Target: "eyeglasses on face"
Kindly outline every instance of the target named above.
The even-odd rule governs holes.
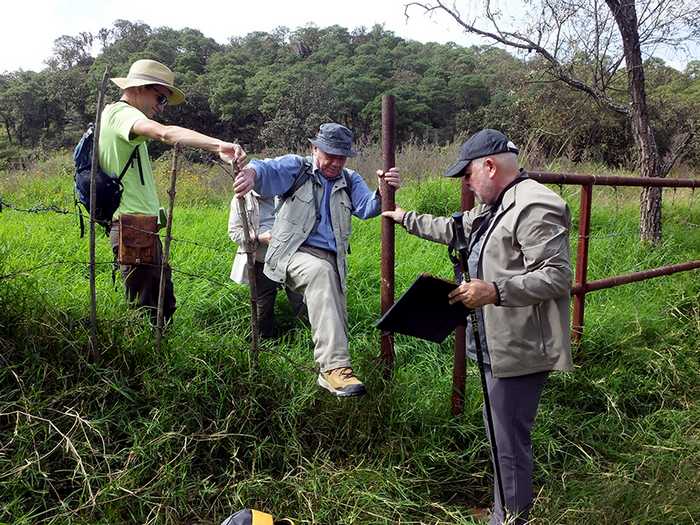
[[[156,92],[157,96],[156,100],[158,105],[163,106],[163,107],[167,105],[168,101],[168,96],[165,95],[160,92],[156,87],[152,86],[148,86],[152,91]]]

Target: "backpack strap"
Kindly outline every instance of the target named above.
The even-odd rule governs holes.
[[[279,210],[286,200],[295,194],[297,190],[303,186],[312,176],[312,165],[310,157],[305,157],[298,173],[291,187],[279,197],[279,201],[274,210],[272,215],[276,215]],[[317,211],[316,215],[318,216],[318,211],[319,205],[314,197],[315,206]]]
[[[350,200],[351,206],[352,207],[354,208],[352,200],[352,178],[349,171],[344,168],[343,169],[343,174],[346,184],[345,190]]]
[[[120,182],[123,178],[128,170],[133,164],[134,160],[136,160],[138,168],[141,184],[145,185],[142,166],[140,153],[139,149],[140,143],[134,149],[131,154],[124,166],[118,178]]]
[[[285,193],[281,195],[281,199],[285,200],[295,194],[298,189],[306,183],[308,179],[312,176],[312,165],[310,157],[304,158],[299,172],[295,178],[293,185]]]
[[[273,212],[274,216],[276,214],[283,203],[290,197],[295,194],[298,189],[306,183],[308,179],[312,177],[312,161],[311,157],[305,157],[299,172],[292,186],[285,193],[281,195],[278,203]],[[348,196],[352,206],[352,178],[349,171],[344,168],[342,172],[346,183],[346,185],[344,189]],[[319,218],[319,211],[320,205],[314,195],[314,199],[317,219]]]
[[[79,220],[80,234],[80,238],[83,238],[85,233],[85,228],[83,214],[81,208],[80,210],[79,202],[75,196],[74,195],[74,202],[78,216]],[[75,195],[75,191],[74,194]]]

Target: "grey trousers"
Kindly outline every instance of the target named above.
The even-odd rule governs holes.
[[[287,267],[286,285],[293,291],[303,295],[307,308],[314,346],[314,358],[321,371],[325,372],[337,368],[351,366],[348,347],[346,299],[341,286],[334,253],[306,246],[302,246],[292,257]]]
[[[507,521],[497,487],[494,465],[494,508],[489,525],[522,525],[528,523],[528,517],[533,498],[532,474],[533,470],[533,460],[531,436],[541,394],[549,372],[544,372],[517,377],[499,378],[492,377],[490,366],[485,365],[485,375],[490,400],[505,500],[505,506],[512,520]],[[486,414],[484,406],[484,420],[487,431]]]
[[[126,298],[129,302],[138,307],[143,307],[148,313],[154,326],[157,322],[157,311],[160,288],[160,266],[162,254],[162,245],[160,238],[156,238],[156,259],[152,265],[118,265],[124,282]],[[166,265],[164,271],[165,287],[164,312],[164,323],[168,323],[175,312],[176,304],[172,279],[172,272],[170,266]],[[110,241],[115,258],[118,252],[119,238],[119,225],[115,221],[110,230]]]

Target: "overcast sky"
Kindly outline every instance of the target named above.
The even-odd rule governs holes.
[[[42,63],[51,56],[54,40],[63,35],[75,35],[83,30],[95,34],[100,28],[110,27],[117,18],[143,22],[153,27],[167,26],[176,29],[191,27],[221,43],[226,43],[231,36],[241,36],[254,31],[270,31],[279,26],[286,26],[292,29],[312,23],[320,27],[337,24],[350,29],[380,24],[404,38],[424,42],[433,41],[442,43],[453,41],[461,45],[484,44],[485,41],[466,36],[459,30],[456,23],[443,15],[428,17],[417,8],[412,8],[409,20],[404,15],[405,0],[349,0],[345,1],[319,0],[197,0],[186,2],[175,0],[168,2],[153,0],[10,0],[12,5],[4,6],[0,31],[0,72],[21,69],[38,71],[46,66]],[[680,69],[685,67],[687,56],[663,57],[671,65]],[[476,8],[480,3],[476,0],[460,0],[461,9]],[[507,0],[501,0],[502,7],[508,5]]]

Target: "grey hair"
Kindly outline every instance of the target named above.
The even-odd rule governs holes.
[[[517,161],[517,154],[510,152],[505,152],[486,156],[472,161],[472,165],[476,165],[477,168],[481,168],[486,158],[490,158],[494,160],[497,165],[502,169],[509,170],[513,170],[517,171],[518,166]]]

